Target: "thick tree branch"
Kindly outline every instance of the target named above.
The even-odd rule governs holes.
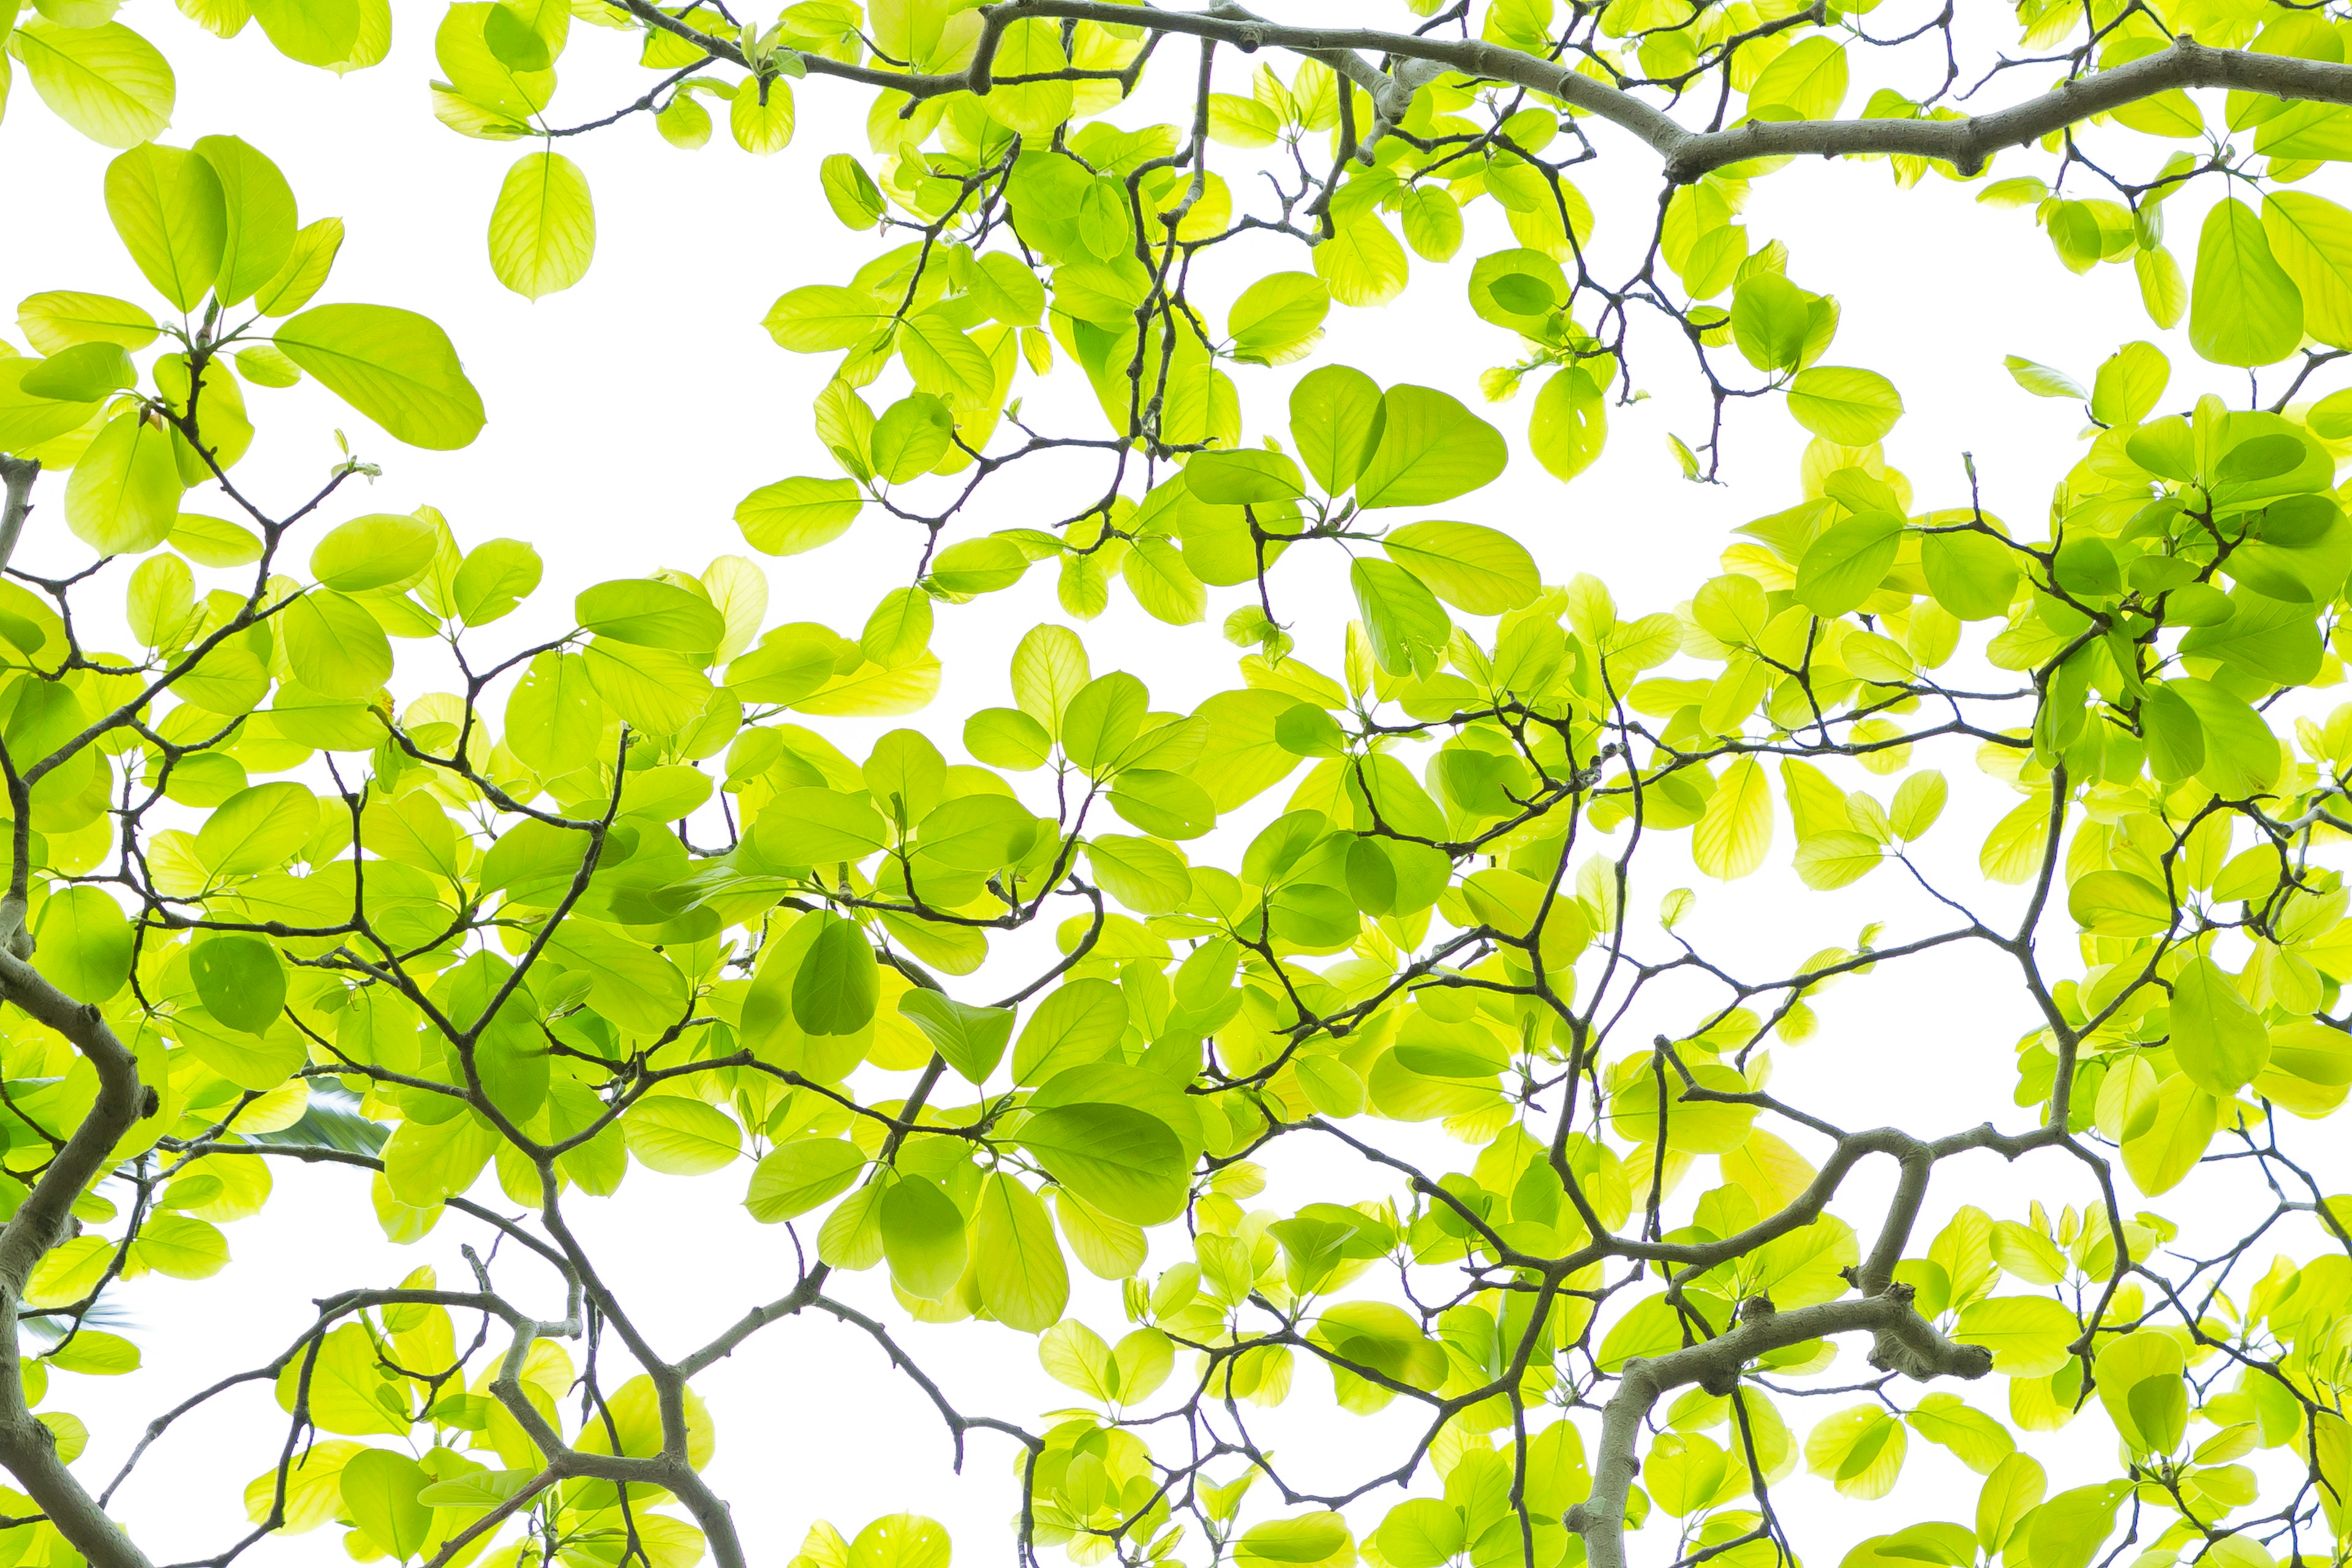
[[[149,1560],[106,1514],[59,1458],[52,1431],[34,1415],[26,1404],[19,1366],[19,1308],[34,1270],[49,1251],[72,1237],[79,1228],[70,1209],[88,1184],[107,1168],[117,1143],[142,1116],[155,1111],[152,1091],[141,1087],[135,1057],[115,1036],[98,1007],[74,1002],[6,948],[20,930],[20,910],[0,935],[0,996],[68,1039],[96,1068],[100,1087],[94,1104],[0,1235],[0,1461],[71,1545],[98,1568],[148,1568]]]
[[[1832,1334],[1866,1330],[1874,1335],[1872,1364],[1922,1381],[1944,1375],[1976,1380],[1991,1371],[1991,1352],[1979,1346],[1958,1344],[1944,1337],[1914,1309],[1908,1289],[1897,1287],[1877,1295],[1750,1317],[1720,1337],[1654,1358],[1635,1358],[1625,1363],[1618,1388],[1605,1407],[1591,1494],[1566,1515],[1567,1527],[1583,1535],[1591,1568],[1624,1568],[1624,1510],[1636,1468],[1635,1449],[1647,1416],[1659,1397],[1692,1384],[1723,1394],[1737,1385],[1740,1368],[1758,1356]]]
[[[1718,131],[1693,131],[1634,94],[1537,55],[1477,39],[1445,39],[1376,29],[1287,26],[1223,3],[1204,11],[1165,10],[1104,0],[1007,0],[982,8],[982,28],[966,68],[953,73],[902,73],[808,55],[806,71],[927,98],[961,91],[988,92],[998,40],[1006,26],[1026,17],[1083,20],[1191,36],[1233,45],[1246,53],[1272,47],[1326,62],[1371,92],[1381,120],[1365,138],[1367,144],[1408,110],[1413,90],[1436,69],[1525,89],[1587,111],[1633,134],[1661,156],[1667,179],[1685,184],[1717,169],[1754,159],[1804,155],[1908,155],[1948,162],[1964,174],[1975,174],[2000,150],[2031,143],[2058,130],[2177,89],[2226,89],[2279,100],[2352,104],[2352,66],[2204,46],[2185,36],[2170,47],[2074,80],[2007,109],[1954,120],[1853,119],[1752,122]],[[693,42],[717,58],[750,68],[738,47],[670,17],[649,0],[613,0],[646,24]],[[1386,72],[1367,63],[1368,55],[1394,62]]]
[[[0,484],[5,484],[5,500],[0,500],[0,570],[4,570],[12,557],[31,509],[31,490],[41,466],[38,460],[0,454]]]

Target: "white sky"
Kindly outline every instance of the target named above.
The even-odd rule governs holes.
[[[248,394],[263,436],[239,479],[277,504],[306,495],[336,458],[327,430],[340,424],[386,474],[329,516],[438,505],[466,544],[504,534],[535,542],[549,566],[540,600],[480,639],[502,650],[550,635],[572,593],[593,581],[749,552],[730,518],[745,491],[791,474],[831,475],[806,410],[832,359],[785,354],[755,324],[779,292],[844,278],[873,247],[835,223],[816,191],[820,155],[863,149],[864,94],[817,82],[800,87],[800,140],[774,160],[750,159],[719,134],[698,154],[673,151],[644,117],[562,148],[586,168],[598,198],[599,252],[583,286],[532,305],[490,279],[483,232],[512,149],[461,139],[429,118],[432,11],[404,8],[389,61],[343,81],[284,62],[257,33],[219,44],[155,0],[125,12],[181,69],[172,141],[234,132],[280,163],[310,217],[340,213],[351,233],[323,300],[373,300],[426,311],[448,329],[490,410],[484,437],[457,454],[404,449],[312,388]],[[2069,276],[2025,213],[1988,210],[1940,178],[1898,193],[1883,167],[1811,164],[1759,184],[1750,231],[1790,243],[1795,281],[1842,299],[1844,326],[1829,358],[1892,375],[1909,410],[1886,448],[1927,509],[1965,500],[1960,452],[1974,452],[1989,508],[2037,533],[2052,484],[2077,455],[2078,409],[2021,393],[2000,364],[2009,352],[2089,375],[2121,342],[2153,336],[2126,267]],[[946,1436],[919,1397],[854,1331],[802,1321],[770,1330],[705,1386],[720,1422],[714,1482],[734,1503],[756,1563],[781,1563],[814,1517],[845,1528],[902,1508],[946,1520],[966,1563],[1006,1560],[1012,1447],[982,1436],[962,1480],[946,1475]],[[1664,436],[1704,432],[1685,350],[1652,332],[1635,365],[1651,401],[1615,411],[1606,458],[1565,489],[1523,455],[1527,399],[1492,413],[1521,456],[1503,481],[1444,510],[1507,528],[1535,549],[1549,582],[1593,572],[1630,614],[1668,607],[1712,574],[1728,528],[1793,503],[1802,435],[1774,402],[1736,409],[1723,486],[1683,483]],[[310,1298],[398,1277],[429,1258],[456,1278],[458,1223],[410,1250],[383,1245],[356,1179],[282,1168],[271,1209],[229,1233],[237,1266],[205,1286],[144,1282],[128,1290],[150,1370],[119,1384],[60,1376],[51,1402],[91,1421],[90,1477],[107,1475],[138,1425],[197,1385],[276,1353],[308,1318]],[[1776,1091],[1853,1126],[1893,1120],[1930,1134],[1992,1119],[2015,1128],[2010,1045],[2030,1024],[2000,972],[1965,956],[1835,993],[1816,1041],[1781,1052]],[[572,1210],[614,1248],[615,1280],[667,1346],[691,1343],[792,1280],[785,1237],[741,1218],[737,1173],[686,1184],[636,1170],[617,1199]],[[20,73],[1,142],[0,301],[60,287],[147,297],[105,221],[100,184],[110,154],[50,119]],[[1512,243],[1486,208],[1453,267],[1414,263],[1414,287],[1389,310],[1334,312],[1323,356],[1472,397],[1477,370],[1515,355],[1507,335],[1471,316],[1463,291],[1470,259]],[[283,1436],[261,1394],[157,1452],[126,1494],[125,1515],[157,1562],[217,1552],[242,1526],[238,1496]],[[1932,912],[1884,872],[1834,896],[1805,895],[1782,869],[1727,890],[1706,887],[1691,931],[1748,974],[1780,973],[1882,917],[1891,941],[1932,929]],[[947,678],[925,724],[953,754],[963,712],[1007,700],[1004,657],[1029,625],[1061,616],[1045,567],[1012,591],[940,616]],[[881,592],[907,581],[915,545],[871,518],[826,551],[768,565],[774,620],[821,619],[853,636]],[[1213,626],[1244,591],[1216,590],[1208,627],[1160,627],[1116,591],[1111,613],[1083,629],[1097,669],[1132,668],[1171,707],[1239,683]],[[1925,1518],[1969,1518],[1977,1482],[1944,1452],[1915,1441],[1906,1481],[1885,1505],[1850,1505],[1805,1478],[1780,1489],[1813,1560],[1827,1563],[1853,1539]],[[1030,1422],[1066,1401],[1017,1336],[970,1325],[906,1335],[964,1409]],[[1399,1427],[1338,1415],[1320,1374],[1302,1374],[1291,1405],[1264,1424],[1307,1479],[1334,1481],[1391,1466]],[[574,28],[557,122],[591,119],[644,89],[633,44],[583,25]],[[1967,889],[1983,829],[2012,802],[1958,749],[1936,758],[1958,787],[1928,857]],[[1603,166],[1584,182],[1606,247],[1638,242],[1655,190],[1648,154],[1602,129]],[[2082,1201],[2073,1173],[2009,1172],[1985,1157],[1947,1173],[1933,1212],[1969,1200],[2020,1219],[2029,1195]],[[1309,663],[1337,668],[1337,557],[1277,577]],[[976,526],[1045,525],[1076,478],[1010,476],[983,493]],[[1367,1196],[1376,1184],[1326,1159],[1286,1158],[1265,1203]],[[1208,298],[1227,300],[1260,270],[1306,267],[1286,242],[1256,241],[1215,259]],[[2028,1438],[2059,1485],[2105,1458],[2095,1416],[2064,1436]],[[1280,427],[1281,401],[1298,368],[1237,369],[1251,438]],[[21,561],[34,569],[79,561],[49,488]],[[2203,374],[2174,333],[2172,405],[2243,382]],[[1116,1338],[1116,1292],[1082,1282],[1073,1310]],[[319,1562],[332,1531],[256,1551],[252,1563]],[[1447,1169],[1469,1163],[1432,1129],[1389,1129]],[[1094,416],[1073,370],[1075,394],[1031,393],[1030,408]],[[1637,910],[1692,876],[1664,866],[1635,890]],[[1878,1184],[1864,1178],[1841,1211],[1867,1231]],[[2205,1201],[2215,1216],[2258,1199],[2229,1179]],[[844,1287],[854,1301],[888,1302],[878,1270]],[[2193,212],[2173,212],[2175,251],[2193,248]],[[1843,1400],[1790,1413],[1800,1435]],[[2340,1151],[2319,1161],[2338,1183],[2352,1168]]]

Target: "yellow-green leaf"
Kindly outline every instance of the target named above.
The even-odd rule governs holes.
[[[525,153],[509,171],[491,215],[488,243],[494,275],[509,289],[533,300],[577,284],[588,269],[595,244],[595,217],[586,177],[574,163],[560,154],[543,152]]]
[[[2246,203],[2231,196],[2213,205],[2200,231],[2189,304],[2189,337],[2196,353],[2212,363],[2244,367],[2270,364],[2293,353],[2304,332],[2304,304],[2297,287],[2275,259],[2262,221]]]
[[[130,149],[152,139],[168,127],[175,96],[174,77],[166,59],[137,32],[110,21],[93,27],[65,27],[39,16],[26,21],[8,36],[7,51],[24,64],[36,90],[53,111],[83,135],[104,145]]]

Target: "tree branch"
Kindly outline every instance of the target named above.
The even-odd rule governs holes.
[[[5,570],[13,554],[31,509],[31,490],[41,466],[38,460],[0,454],[0,482],[5,482],[5,501],[0,501],[0,570]]]
[[[19,1308],[32,1274],[42,1258],[79,1229],[70,1209],[89,1182],[107,1168],[119,1140],[142,1117],[156,1110],[153,1092],[141,1087],[135,1057],[116,1037],[98,1006],[75,1003],[6,947],[21,929],[22,910],[17,909],[0,935],[0,996],[66,1037],[91,1061],[100,1079],[96,1101],[0,1236],[0,1460],[68,1542],[97,1568],[149,1568],[149,1560],[89,1495],[58,1457],[51,1429],[34,1416],[25,1399],[19,1357]]]
[[[1619,1386],[1605,1407],[1591,1495],[1566,1515],[1566,1525],[1584,1537],[1590,1568],[1624,1568],[1623,1530],[1626,1498],[1636,1471],[1635,1447],[1650,1410],[1665,1393],[1695,1383],[1720,1394],[1737,1386],[1740,1367],[1757,1356],[1833,1333],[1867,1330],[1874,1335],[1872,1364],[1922,1381],[1943,1375],[1976,1380],[1991,1371],[1992,1353],[1982,1347],[1958,1344],[1943,1336],[1913,1308],[1909,1289],[1896,1286],[1882,1294],[1749,1317],[1720,1337],[1653,1359],[1637,1357],[1625,1363]]]
[[[1271,47],[1325,61],[1371,92],[1382,124],[1401,119],[1432,68],[1525,89],[1580,109],[1629,132],[1661,156],[1666,179],[1683,184],[1727,165],[1760,158],[1804,155],[1907,155],[1948,162],[1964,174],[1979,174],[1995,153],[2175,89],[2227,89],[2277,100],[2352,104],[2352,66],[2209,47],[2183,36],[2168,48],[2059,86],[2032,100],[1985,114],[1951,120],[1850,119],[1752,122],[1719,131],[1692,131],[1636,95],[1542,57],[1482,40],[1437,38],[1376,29],[1288,26],[1223,3],[1204,11],[1166,10],[1105,0],[1007,0],[981,9],[983,28],[966,69],[947,74],[901,73],[808,55],[803,59],[810,76],[832,76],[921,99],[990,89],[996,40],[1009,23],[1030,16],[1078,20],[1187,35],[1234,45],[1247,53]],[[668,16],[649,0],[613,0],[641,21],[703,47],[713,58],[750,68],[739,47]],[[1391,73],[1368,64],[1365,56],[1386,56],[1398,64]]]

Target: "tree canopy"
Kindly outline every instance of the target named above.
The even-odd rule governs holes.
[[[581,450],[620,462],[630,389],[477,385],[434,320],[338,291],[343,191],[297,191],[261,147],[174,121],[177,71],[370,69],[391,50],[390,0],[178,0],[202,30],[266,38],[236,65],[152,0],[0,0],[0,105],[119,149],[95,197],[148,291],[131,300],[45,278],[0,358],[0,562],[63,526],[81,564],[1,579],[0,1565],[152,1564],[142,1485],[184,1445],[251,1452],[248,1525],[198,1563],[326,1551],[436,1568],[742,1568],[753,1516],[825,1511],[784,1483],[728,1496],[707,1477],[733,1354],[824,1321],[863,1336],[1002,1489],[1005,1528],[966,1560],[1404,1568],[1826,1563],[1805,1489],[1871,1509],[1840,1568],[2296,1568],[2352,1561],[2352,1209],[2338,1110],[2350,1088],[2352,703],[2342,705],[2351,497],[2352,213],[2328,198],[2352,153],[2352,16],[2327,0],[2027,0],[2009,17],[1778,0],[1414,0],[1323,20],[1084,0],[801,0],[775,17],[710,0],[463,0],[434,17],[433,116],[462,137],[520,143],[487,217],[487,289],[595,290],[596,206],[572,140],[635,132],[760,156],[742,189],[871,241],[847,277],[790,273],[761,327],[829,374],[789,458],[740,452],[743,546],[791,566],[784,623],[749,555],[593,583],[565,606],[537,600],[550,534],[465,539],[438,510],[364,511],[408,456],[475,443],[503,400],[579,398]],[[1966,462],[1917,484],[1885,460],[1909,366],[1840,363],[1840,301],[1801,282],[1802,242],[1742,219],[1755,183],[1811,155],[1891,211],[1924,179],[1972,183],[1984,226],[2038,224],[2063,266],[2136,294],[2151,325],[2089,378],[2011,357],[2014,379],[2083,433],[2043,516],[1994,516]],[[1726,421],[1776,402],[1809,434],[1791,483],[1665,606],[1622,606],[1547,527],[1493,502],[1515,439],[1566,497],[1645,382],[1698,385],[1709,423],[1673,447],[1686,479],[1722,480]],[[148,1425],[99,1432],[66,1408],[88,1376],[153,1381],[117,1292],[143,1275],[186,1282],[186,1314],[236,1310],[236,1232],[280,1223],[272,1191],[359,1171],[349,1222],[445,1259],[321,1296],[273,1358],[152,1394]],[[709,1331],[679,1342],[644,1318],[628,1256],[579,1221],[642,1167],[762,1226],[757,1270],[712,1269]],[[1459,289],[1501,363],[1472,388],[1382,383],[1327,352],[1328,321]],[[908,1512],[811,1527],[794,1568],[942,1568],[951,1549],[907,1458]],[[1018,635],[994,705],[936,706],[943,667],[1034,570],[1063,613]],[[1231,672],[1204,701],[1166,706],[1171,671],[1100,668],[1077,624],[1140,614]],[[247,458],[275,392],[309,381],[351,411],[323,484]],[[1027,1408],[978,1409],[929,1335],[969,1320],[1043,1373]],[[1868,1126],[1774,1089],[1774,1067],[1869,1028]],[[1954,1125],[1916,1064],[1930,1016],[1973,1077],[2013,1087],[2001,1120]],[[641,94],[556,107],[559,77],[584,54],[641,67]],[[1576,181],[1601,161],[1654,173],[1655,202],[1592,205]],[[870,611],[823,592],[845,553],[898,563]],[[792,154],[801,109],[863,128],[866,153]],[[1747,877],[1770,879],[1770,933],[1709,919]],[[1932,1447],[1982,1480],[1897,1485]],[[10,272],[44,266],[38,225],[11,220]],[[2000,1165],[2032,1172],[2032,1201],[1983,1206]],[[2233,386],[2167,402],[2177,362]]]

